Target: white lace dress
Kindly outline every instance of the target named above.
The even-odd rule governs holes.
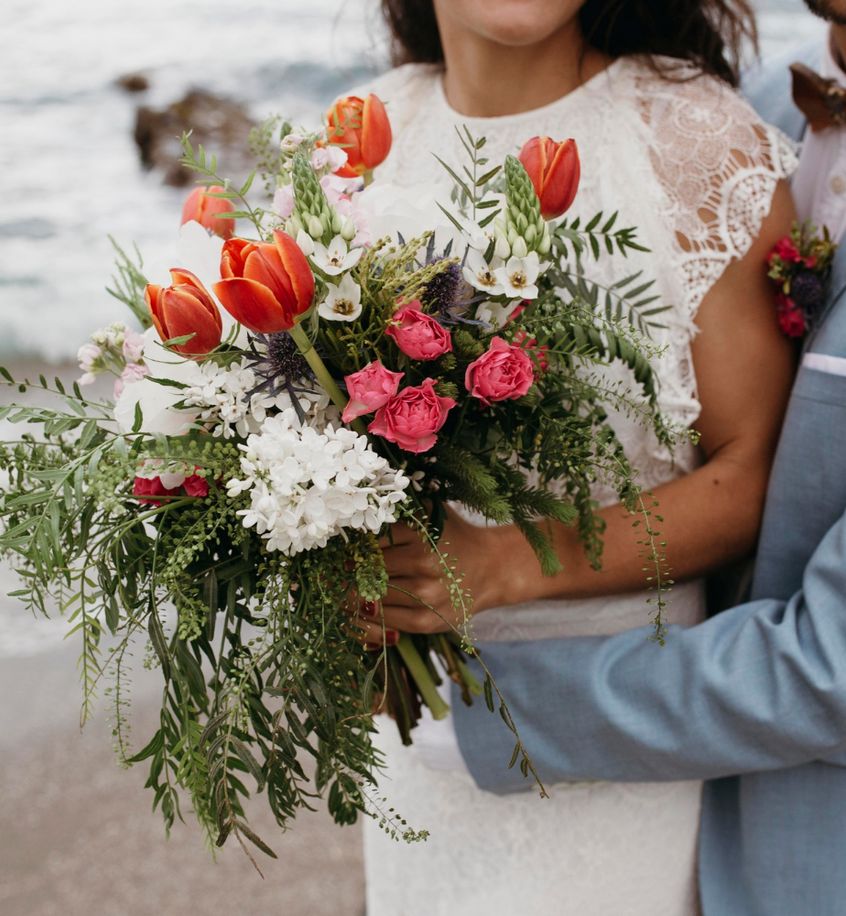
[[[412,64],[389,72],[371,87],[387,104],[394,128],[394,148],[376,177],[402,185],[435,187],[448,203],[451,182],[431,152],[454,165],[464,162],[454,126],[462,124],[488,139],[487,154],[496,163],[534,134],[577,139],[582,162],[582,182],[571,215],[620,210],[620,225],[636,225],[650,252],[630,258],[625,270],[643,269],[672,310],[661,317],[667,329],[657,336],[668,348],[659,363],[661,408],[676,421],[693,425],[700,411],[690,353],[697,307],[728,264],[746,254],[770,206],[776,182],[791,171],[795,159],[786,142],[730,90],[708,77],[666,83],[645,62],[625,57],[566,97],[535,111],[495,118],[464,118],[448,107],[438,67]],[[530,793],[500,797],[478,790],[467,773],[437,759],[439,745],[452,748],[451,722],[428,721],[416,748],[402,748],[392,722],[383,723],[379,740],[388,760],[381,791],[410,825],[432,832],[426,843],[409,846],[392,841],[370,820],[365,826],[368,916],[512,916],[687,916],[696,912],[695,852],[701,784],[566,784],[552,787],[549,800]],[[477,640],[526,640],[617,632],[649,622],[645,593],[571,601],[550,601],[490,610],[474,618],[473,631]],[[613,422],[645,485],[655,486],[692,470],[699,459],[694,448],[678,449],[673,457],[660,448],[649,431],[620,415]],[[674,623],[693,624],[703,617],[703,590],[699,581],[677,586],[671,596],[670,617]],[[620,263],[610,258],[593,278],[614,282],[608,268]],[[635,385],[621,367],[613,366],[609,378]],[[613,494],[600,489],[596,496],[604,503],[615,502]]]

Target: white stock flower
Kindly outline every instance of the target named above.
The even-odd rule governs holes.
[[[312,261],[326,274],[330,276],[336,276],[346,272],[357,264],[363,252],[361,248],[350,249],[347,243],[341,236],[337,234],[327,246],[320,243],[315,243],[314,250],[311,256]]]
[[[346,428],[329,425],[321,432],[311,426],[300,426],[294,409],[290,408],[264,421],[260,433],[249,436],[240,462],[243,478],[230,480],[226,491],[232,499],[248,491],[251,507],[239,511],[245,527],[253,527],[267,542],[267,547],[290,556],[313,548],[325,546],[330,539],[349,529],[379,533],[383,526],[396,520],[396,506],[404,500],[409,480],[401,470],[396,470],[372,450],[366,437]]]
[[[491,265],[486,260],[483,253],[476,248],[470,247],[467,252],[463,270],[463,276],[467,283],[490,296],[495,296],[503,294],[504,290],[503,284],[499,277],[496,258]]]
[[[352,321],[359,317],[362,311],[361,300],[361,288],[349,275],[345,275],[338,284],[327,284],[327,296],[318,306],[318,313],[322,318],[333,321]]]
[[[513,256],[504,265],[495,271],[495,275],[505,294],[511,297],[528,300],[538,298],[538,288],[535,284],[540,272],[539,258],[537,252],[531,252],[525,257],[521,258]]]

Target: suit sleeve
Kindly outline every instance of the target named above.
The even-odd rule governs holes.
[[[788,601],[762,600],[738,606],[690,629],[671,628],[664,647],[650,640],[647,628],[608,637],[484,644],[481,649],[511,712],[526,747],[545,783],[572,780],[654,781],[715,778],[732,774],[787,767],[818,759],[842,759],[846,743],[846,515],[829,530],[806,568],[802,589]],[[454,706],[459,747],[476,782],[483,789],[503,793],[531,787],[516,768],[506,768],[514,743],[500,719],[479,702],[468,708],[457,702]]]

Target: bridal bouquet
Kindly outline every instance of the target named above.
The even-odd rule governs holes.
[[[646,518],[644,547],[654,567],[659,635],[665,574],[647,499],[605,415],[609,405],[636,413],[668,444],[674,436],[658,413],[648,329],[660,309],[639,274],[624,275],[607,290],[588,280],[583,263],[638,248],[632,229],[616,229],[616,213],[581,221],[561,219],[576,195],[580,166],[574,143],[535,138],[501,164],[486,161],[483,140],[461,131],[467,163],[450,171],[457,190],[420,232],[400,190],[372,179],[391,147],[390,123],[378,98],[339,101],[318,133],[299,132],[273,119],[250,136],[258,166],[239,188],[219,176],[215,160],[184,138],[184,162],[198,172],[201,184],[186,203],[176,267],[156,284],[120,248],[114,296],[130,308],[132,322],[101,329],[79,350],[84,376],[71,389],[42,377],[34,385],[58,399],[54,407],[6,405],[0,416],[28,430],[0,447],[8,476],[0,502],[0,549],[21,574],[20,599],[35,612],[64,611],[80,641],[85,718],[103,677],[110,676],[116,747],[124,764],[146,762],[155,802],[170,827],[186,798],[214,844],[233,835],[273,854],[249,826],[245,810],[252,787],[264,795],[280,826],[321,795],[339,824],[371,813],[395,836],[420,837],[375,795],[380,758],[371,742],[373,709],[387,709],[407,743],[424,703],[437,718],[448,712],[435,687],[445,675],[459,684],[466,703],[478,694],[515,735],[514,764],[533,775],[531,762],[491,677],[477,684],[465,661],[476,654],[468,627],[438,636],[401,636],[394,646],[363,646],[352,620],[363,606],[375,615],[389,585],[379,544],[397,520],[414,527],[439,559],[457,609],[470,602],[440,536],[445,515],[457,503],[491,523],[519,525],[546,574],[559,568],[545,525],[550,520],[577,525],[591,559],[600,563],[602,531],[590,490],[598,479],[611,480],[628,509]],[[158,726],[141,749],[129,748],[128,662],[136,645],[163,680]],[[643,391],[636,397],[602,383],[601,368],[613,359],[627,363]],[[84,385],[103,373],[114,376],[114,399],[85,396]],[[6,386],[28,388],[1,369]],[[255,177],[266,185],[262,195],[251,194]]]

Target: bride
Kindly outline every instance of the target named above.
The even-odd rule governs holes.
[[[448,203],[451,181],[431,153],[458,167],[463,162],[455,125],[487,137],[489,159],[496,162],[534,135],[576,139],[582,159],[582,183],[571,215],[619,211],[650,251],[632,258],[631,268],[656,279],[663,302],[671,306],[655,336],[667,349],[660,361],[661,405],[670,418],[700,431],[701,443],[666,454],[644,428],[622,415],[611,418],[630,456],[659,503],[660,523],[676,585],[670,605],[671,622],[690,626],[704,616],[702,575],[750,551],[755,542],[770,464],[791,377],[791,350],[778,331],[764,267],[766,253],[789,229],[794,210],[784,180],[793,166],[793,155],[777,132],[762,123],[735,92],[737,45],[751,25],[751,10],[738,0],[383,0],[400,65],[370,86],[387,104],[397,140],[379,175],[400,185],[425,184]],[[549,800],[527,793],[500,798],[478,789],[462,765],[451,721],[422,723],[413,748],[402,748],[390,726],[378,738],[387,760],[384,791],[401,816],[432,833],[425,845],[393,843],[372,822],[365,827],[369,916],[544,914],[590,916],[681,916],[697,911],[694,864],[700,790],[698,783],[662,785],[582,784],[551,787]],[[597,486],[606,528],[602,570],[591,569],[572,530],[561,527],[554,533],[564,572],[544,579],[529,547],[512,527],[480,527],[453,513],[443,535],[473,598],[473,633],[478,641],[611,633],[649,621],[638,530],[610,493]],[[393,584],[383,611],[387,627],[412,632],[436,632],[453,611],[437,569],[416,535],[400,527],[385,555]],[[636,385],[619,367],[611,366],[608,380]],[[436,608],[428,611],[407,595],[416,595]],[[381,630],[370,623],[370,637],[381,638]],[[593,280],[614,281],[598,271]]]

